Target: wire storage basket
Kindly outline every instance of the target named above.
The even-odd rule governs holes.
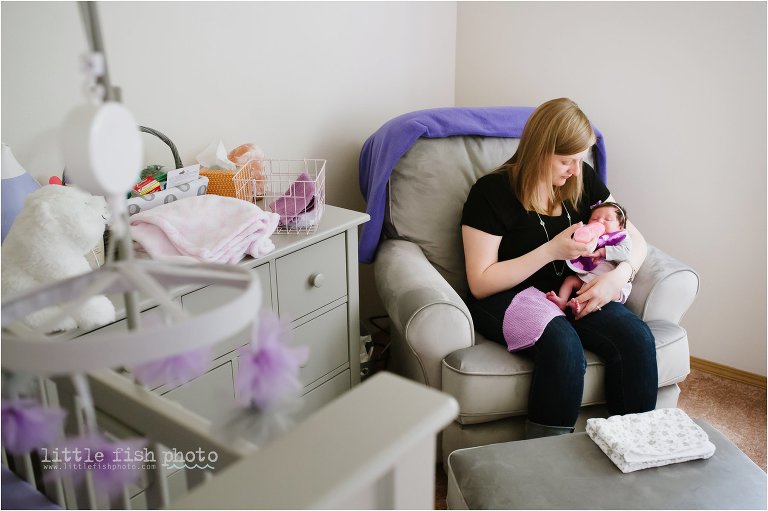
[[[248,162],[239,169],[233,178],[237,198],[256,204],[264,210],[280,214],[280,221],[275,233],[281,234],[308,233],[315,231],[324,211],[325,203],[325,177],[326,159],[285,160],[277,159],[255,159]]]

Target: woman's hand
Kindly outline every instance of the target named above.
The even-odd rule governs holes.
[[[587,315],[599,309],[604,305],[615,300],[620,294],[621,289],[627,281],[629,276],[622,268],[624,265],[619,265],[617,268],[605,274],[598,276],[589,282],[583,284],[580,290],[578,290],[576,299],[580,305],[580,311],[574,318],[578,320]]]
[[[574,240],[571,237],[576,230],[584,225],[581,221],[564,230],[554,237],[547,243],[550,256],[553,261],[560,260],[569,260],[577,258],[581,256],[588,256],[592,253],[587,244],[581,243]]]
[[[544,266],[556,260],[571,259],[589,252],[584,244],[576,242],[569,237],[582,224],[577,224],[557,235],[549,241],[521,256],[500,262],[497,257],[502,238],[462,224],[462,239],[464,248],[465,264],[468,285],[473,296],[479,300],[496,293],[510,289],[522,282]]]

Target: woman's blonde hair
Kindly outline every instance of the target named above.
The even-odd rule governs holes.
[[[558,187],[552,186],[552,176],[549,157],[553,155],[573,155],[585,151],[595,143],[596,137],[588,119],[575,102],[567,98],[561,98],[548,101],[539,106],[532,114],[525,125],[518,148],[513,157],[502,165],[500,169],[508,172],[513,190],[525,209],[547,214],[559,203],[567,201],[577,211],[583,188],[581,173],[567,180],[564,186]],[[539,193],[541,182],[549,183],[549,204],[541,204]]]

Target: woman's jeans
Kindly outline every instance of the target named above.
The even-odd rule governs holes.
[[[561,427],[573,427],[578,416],[583,392],[586,363],[583,349],[597,354],[605,364],[605,395],[609,412],[613,414],[639,413],[654,409],[658,388],[655,342],[651,331],[643,321],[620,303],[610,302],[598,310],[577,321],[570,316],[559,316],[550,321],[536,344],[517,353],[533,358],[535,363],[529,400],[528,420],[541,425]],[[479,301],[469,300],[468,305],[477,329],[488,338],[507,346],[502,336],[500,321]]]

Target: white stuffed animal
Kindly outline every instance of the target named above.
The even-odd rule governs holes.
[[[21,210],[2,244],[2,258],[1,279],[3,296],[8,296],[60,280],[89,272],[91,268],[86,257],[102,238],[108,217],[106,202],[103,197],[93,196],[76,188],[58,185],[47,185],[28,195]],[[68,330],[79,327],[85,331],[115,321],[115,306],[104,296],[94,296],[85,301],[71,316],[67,316],[47,331]],[[37,329],[61,312],[59,308],[52,306],[28,315],[24,321],[29,327]]]

